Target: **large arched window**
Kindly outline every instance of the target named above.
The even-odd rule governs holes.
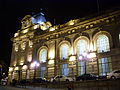
[[[87,52],[88,48],[88,44],[87,40],[83,39],[82,39],[78,40],[78,41],[76,45],[76,52],[79,58],[79,54],[80,55],[84,53]],[[78,68],[79,66],[78,70],[79,74],[84,74],[85,72],[85,61],[83,60],[82,62],[81,60],[78,64]]]
[[[88,44],[86,40],[82,39],[78,41],[77,44],[76,48],[77,54],[78,55],[85,53],[83,52],[87,52],[87,50]]]
[[[100,53],[101,52],[105,52],[110,51],[109,38],[105,35],[99,35],[97,38],[96,44],[97,48],[96,46],[97,50],[97,52]]]
[[[68,44],[62,44],[60,47],[60,59],[67,59],[69,55],[69,48]]]
[[[47,57],[47,49],[41,49],[39,54],[39,58],[40,62],[44,63],[45,61],[46,63]]]

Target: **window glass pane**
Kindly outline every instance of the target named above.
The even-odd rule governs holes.
[[[62,75],[68,76],[69,72],[68,64],[63,64],[62,67]]]
[[[41,62],[46,62],[47,58],[47,50],[46,49],[42,49],[40,52],[40,59],[39,57],[40,61]]]
[[[60,51],[60,59],[67,59],[69,55],[69,46],[67,44],[63,44],[62,46],[61,44]]]
[[[87,50],[88,44],[86,40],[79,40],[77,44],[77,49],[76,47],[77,53],[77,55],[79,55],[85,52],[87,52]]]
[[[112,65],[110,61],[111,61],[111,58],[103,58],[99,59],[99,71],[100,75],[107,75],[107,73],[108,73],[112,70],[112,66],[110,65]]]
[[[96,47],[98,52],[105,52],[110,51],[109,38],[105,35],[99,35],[97,39],[97,44],[96,42],[97,47]]]
[[[78,56],[86,52],[87,52],[88,42],[86,40],[82,39],[78,41],[76,47],[76,52]],[[85,62],[84,61],[80,61],[78,64],[78,67],[79,73],[77,73],[81,75],[85,73]]]
[[[41,74],[40,72],[41,75],[39,76],[44,77],[45,75],[46,67],[42,67],[40,68],[41,70]]]

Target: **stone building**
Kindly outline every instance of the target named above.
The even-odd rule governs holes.
[[[39,13],[39,14],[33,16],[29,15],[26,15],[21,21],[22,24],[21,29],[16,32],[11,40],[13,41],[12,51],[11,58],[11,63],[9,69],[9,82],[13,79],[21,80],[24,79],[31,79],[39,77],[44,77],[48,79],[57,75],[63,75],[72,77],[81,75],[82,74],[87,73],[91,73],[97,75],[106,75],[113,70],[118,69],[120,69],[120,10],[115,10],[117,11],[111,11],[98,16],[98,15],[93,17],[83,18],[71,20],[64,24],[60,25],[53,25],[48,21],[45,18],[43,13]]]

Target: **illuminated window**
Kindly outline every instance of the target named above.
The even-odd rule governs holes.
[[[77,44],[76,51],[77,49],[77,55],[83,54],[83,53],[87,52],[87,50],[88,44],[86,40],[79,40]]]
[[[41,62],[43,63],[46,62],[47,58],[47,50],[45,49],[41,49],[39,56],[40,63]]]
[[[105,35],[99,35],[97,39],[96,46],[97,44],[97,51],[98,53],[103,52],[111,51],[110,50],[109,40],[108,37]]]
[[[45,77],[46,69],[46,67],[41,67],[41,69],[40,73],[41,71],[40,75],[41,77]]]
[[[81,75],[85,73],[85,61],[80,61],[78,64],[79,68],[80,69],[78,69],[80,73],[79,74]]]
[[[68,64],[63,64],[62,67],[62,75],[68,76],[69,72]]]
[[[87,52],[88,42],[86,40],[82,39],[78,41],[76,47],[76,51],[78,56],[86,52]],[[78,68],[80,76],[81,75],[85,73],[85,61],[81,60],[82,61],[78,62],[78,67],[80,68]]]
[[[62,44],[60,48],[60,59],[64,59],[63,60],[68,58],[69,54],[69,46],[66,44]]]
[[[110,57],[108,58],[103,58],[99,59],[99,74],[102,75],[108,75],[106,74],[112,71],[112,69],[111,58]]]

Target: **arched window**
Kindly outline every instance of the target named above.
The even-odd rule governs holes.
[[[87,50],[88,44],[87,40],[83,39],[81,39],[77,42],[76,47],[76,52],[79,58],[79,54],[80,55],[84,53],[87,52],[88,48]],[[78,70],[80,71],[78,71],[80,75],[85,73],[85,61],[83,60],[84,61],[80,61],[78,64]]]
[[[69,55],[69,48],[68,44],[62,44],[60,47],[60,59],[67,59]]]
[[[83,54],[84,52],[88,52],[87,51],[88,44],[86,40],[82,39],[77,42],[76,52],[77,50],[77,55]]]
[[[45,49],[41,49],[39,54],[39,58],[40,62],[44,63],[45,61],[46,63],[47,57],[47,50]]]
[[[101,52],[105,52],[110,51],[109,38],[105,35],[99,35],[97,38],[96,44],[97,48],[96,46],[97,50],[97,52],[100,53]]]

